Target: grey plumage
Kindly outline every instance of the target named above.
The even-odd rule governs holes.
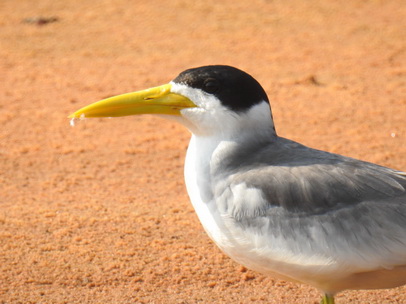
[[[224,160],[221,175],[228,175],[233,177],[233,183],[244,182],[253,187],[263,189],[268,202],[271,206],[280,206],[293,213],[305,212],[306,214],[324,212],[342,208],[348,205],[353,205],[366,200],[383,200],[403,197],[403,205],[406,206],[406,177],[405,173],[370,163],[335,154],[309,148],[295,142],[278,137],[266,144],[260,143],[253,145],[248,144],[237,148]]]
[[[266,235],[270,243],[281,237],[289,250],[299,255],[310,255],[315,252],[342,263],[348,263],[348,267],[355,267],[361,271],[371,270],[369,266],[387,268],[406,264],[406,174],[401,172],[370,163],[335,154],[309,148],[295,142],[279,137],[275,137],[267,142],[252,140],[250,144],[237,145],[225,155],[220,170],[212,172],[215,196],[233,198],[233,188],[244,183],[246,188],[260,190],[262,201],[251,207],[247,201],[240,203],[235,199],[222,199],[227,205],[222,206],[223,213],[235,220],[236,224],[256,234]]]

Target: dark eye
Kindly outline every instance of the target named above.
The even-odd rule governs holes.
[[[204,82],[204,86],[203,88],[205,92],[210,93],[214,93],[218,91],[219,89],[219,84],[217,80],[215,79],[208,79]]]

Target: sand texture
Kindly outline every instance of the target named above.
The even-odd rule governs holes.
[[[208,1],[52,0],[0,0],[0,303],[276,303],[319,303],[320,295],[316,289],[263,276],[241,267],[222,253],[205,234],[189,202],[183,180],[183,162],[189,138],[188,131],[175,123],[151,116],[128,117],[113,119],[88,119],[72,128],[66,116],[82,106],[106,97],[167,83],[185,69],[210,64],[228,64],[250,72],[263,86],[270,97],[277,133],[312,147],[338,153],[406,171],[406,6],[403,0],[306,1],[298,0]],[[336,297],[337,304],[352,303],[406,303],[406,286],[397,289],[368,291],[346,291]]]

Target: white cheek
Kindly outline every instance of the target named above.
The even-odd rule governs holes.
[[[222,106],[221,102],[214,96],[206,93],[199,89],[194,89],[182,84],[172,83],[172,87],[171,91],[184,96],[193,101],[198,107],[194,108],[189,108],[181,110],[181,115],[188,121],[183,123],[194,135],[207,136],[217,134],[229,124],[228,121],[232,116],[231,111]]]

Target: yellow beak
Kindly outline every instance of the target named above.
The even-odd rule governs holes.
[[[119,95],[102,100],[89,105],[82,108],[70,115],[69,118],[94,117],[114,117],[143,114],[155,114],[180,115],[180,110],[197,106],[188,98],[171,92],[171,84],[166,84],[164,85],[141,91]]]

